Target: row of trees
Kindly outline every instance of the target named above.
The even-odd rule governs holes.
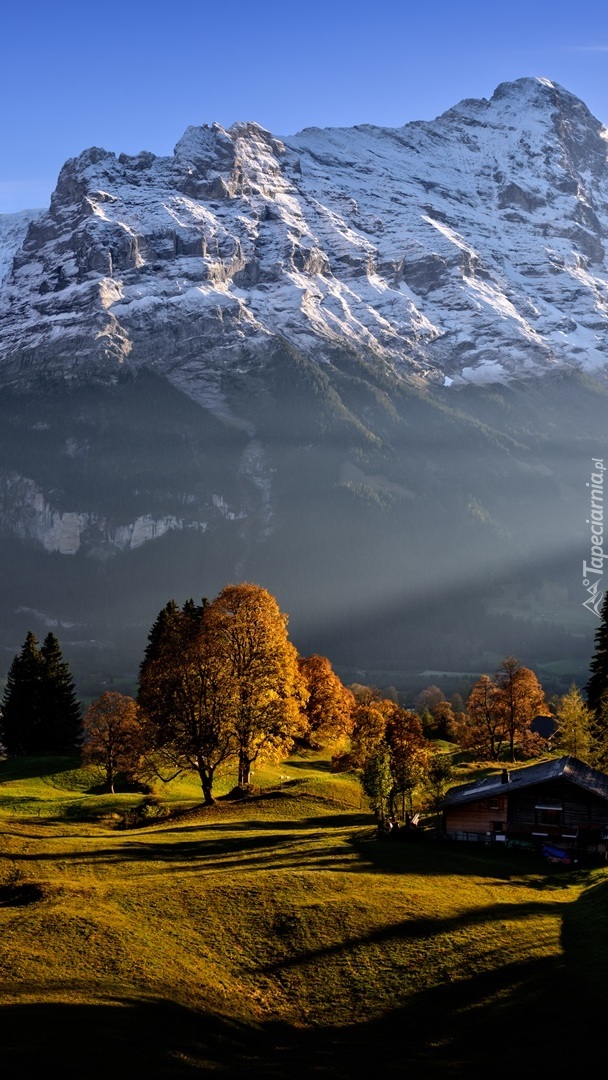
[[[212,602],[188,600],[181,608],[172,600],[160,612],[151,629],[139,674],[137,699],[108,691],[90,706],[84,718],[83,760],[104,765],[107,789],[112,791],[117,777],[132,779],[152,773],[166,781],[189,769],[198,772],[205,803],[213,803],[213,786],[218,768],[230,762],[236,766],[238,788],[248,787],[255,761],[283,758],[297,740],[309,746],[350,733],[355,699],[323,656],[300,657],[288,637],[287,619],[270,593],[254,584],[228,585]]]
[[[419,696],[425,699],[421,714],[424,732],[428,737],[446,739],[454,742],[473,757],[491,761],[517,757],[526,759],[544,753],[549,745],[555,751],[576,757],[601,770],[608,770],[608,702],[604,699],[597,711],[590,708],[580,688],[573,682],[566,693],[547,700],[532,670],[521,667],[513,657],[507,657],[494,676],[484,675],[474,684],[466,700],[456,709],[454,700],[448,702],[439,687],[429,687]],[[541,717],[549,720],[544,734],[540,724],[535,724]]]
[[[217,769],[229,761],[236,764],[238,786],[248,786],[253,765],[259,759],[276,759],[284,755],[298,738],[310,746],[349,733],[354,699],[323,656],[300,657],[288,636],[286,618],[269,592],[253,584],[227,585],[213,602],[188,600],[181,608],[172,599],[160,612],[151,629],[140,671],[136,698],[108,691],[90,705],[83,719],[73,682],[54,635],[49,634],[41,648],[31,632],[11,665],[0,712],[0,740],[6,756],[81,753],[84,763],[97,762],[105,766],[107,790],[113,790],[118,776],[132,780],[151,772],[166,779],[192,768],[199,774],[205,802],[213,802],[212,789]]]
[[[435,752],[431,739],[445,737],[475,757],[493,760],[535,756],[547,746],[533,730],[534,718],[553,712],[558,725],[554,746],[605,770],[608,765],[608,602],[598,631],[587,702],[576,685],[549,707],[535,674],[509,655],[493,676],[481,675],[465,700],[447,702],[438,688],[430,688],[421,696],[418,713],[366,686],[345,687],[324,656],[299,657],[287,634],[287,619],[270,593],[254,584],[227,585],[212,602],[188,600],[181,608],[172,600],[162,609],[152,627],[140,669],[136,699],[109,691],[92,703],[83,719],[70,673],[54,634],[48,634],[41,647],[31,632],[10,668],[0,714],[0,740],[8,756],[81,752],[84,761],[104,765],[108,790],[113,790],[118,774],[131,779],[152,772],[166,780],[192,768],[198,773],[205,802],[212,802],[216,770],[230,762],[236,767],[238,787],[247,788],[255,761],[282,758],[297,741],[313,747],[342,737],[349,748],[335,759],[335,766],[358,769],[365,790],[380,813],[411,801],[414,788],[423,783],[434,800],[449,780],[448,758]]]

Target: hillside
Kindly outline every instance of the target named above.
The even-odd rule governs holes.
[[[120,828],[120,817],[142,797],[87,795],[95,777],[66,761],[4,763],[0,768],[0,807],[3,840],[0,867],[0,1030],[5,1066],[32,1074],[57,1068],[69,1075],[179,1077],[214,1075],[364,1077],[379,1066],[384,1074],[443,1078],[484,1073],[490,1060],[497,1076],[522,1066],[574,1068],[580,1060],[582,1033],[589,1061],[600,1045],[603,1013],[601,987],[608,953],[605,867],[567,872],[538,863],[528,854],[462,850],[432,842],[396,845],[377,840],[373,822],[351,777],[331,774],[322,756],[294,757],[259,774],[260,796],[236,803],[221,799],[206,812],[197,806],[200,795],[189,782],[165,791],[175,816],[136,828]]]

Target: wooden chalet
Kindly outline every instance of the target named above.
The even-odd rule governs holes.
[[[539,848],[548,858],[569,863],[577,856],[588,855],[605,859],[608,847],[608,775],[594,769],[575,758],[567,756],[543,761],[520,768],[504,769],[496,775],[451,788],[443,801],[443,834],[448,839]]]

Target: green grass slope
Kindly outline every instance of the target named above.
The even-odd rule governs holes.
[[[195,784],[188,779],[156,793],[170,817],[133,829],[118,827],[143,796],[87,794],[99,776],[66,760],[6,763],[0,767],[0,1041],[6,1075],[181,1077],[364,1077],[373,1072],[418,1077],[501,1076],[535,1068],[582,1068],[601,1047],[608,948],[608,869],[550,869],[528,854],[444,846],[436,841],[396,844],[379,840],[354,777],[332,774],[322,755],[308,755],[265,768],[255,778],[261,794],[241,802],[224,799],[204,810]],[[218,790],[225,795],[234,779],[226,774]]]

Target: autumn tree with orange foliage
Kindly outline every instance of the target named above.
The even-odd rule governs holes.
[[[383,742],[385,738],[387,720],[394,703],[388,700],[376,699],[364,704],[356,704],[352,718],[353,722],[348,759],[348,763],[356,768],[363,767],[365,763],[375,752]]]
[[[386,716],[385,741],[390,751],[390,767],[393,783],[389,798],[392,813],[395,813],[395,801],[399,796],[402,801],[402,811],[406,798],[412,811],[412,795],[415,788],[424,778],[430,755],[429,743],[424,734],[421,719],[417,712],[394,705]]]
[[[453,728],[456,740],[462,748],[495,760],[499,759],[504,746],[508,746],[510,760],[514,762],[516,745],[526,756],[532,756],[542,748],[541,740],[531,729],[532,722],[536,716],[549,712],[542,687],[533,671],[519,664],[515,657],[509,655],[502,663],[493,678],[485,673],[474,685],[467,701],[467,712],[454,717]]]
[[[226,715],[238,759],[238,786],[242,788],[249,786],[252,765],[258,759],[270,760],[280,758],[292,747],[294,738],[303,732],[304,726],[302,714],[309,693],[299,671],[297,653],[287,634],[287,616],[281,612],[275,598],[266,590],[253,583],[226,586],[209,607],[213,621],[215,646],[231,689],[230,700]]]
[[[104,769],[106,791],[114,793],[117,778],[120,774],[128,782],[137,778],[144,746],[137,702],[132,698],[117,692],[107,691],[90,704],[84,717],[84,741],[82,753],[82,763],[99,765]]]
[[[300,657],[298,661],[299,670],[308,691],[308,699],[304,707],[304,713],[306,720],[306,731],[304,737],[310,746],[320,746],[320,740],[334,740],[349,735],[352,730],[355,705],[354,695],[341,681],[334,671],[329,660],[323,656],[314,654],[306,658]]]
[[[539,738],[529,729],[536,716],[550,713],[543,690],[535,674],[531,669],[521,666],[515,657],[510,655],[503,661],[496,674],[496,683],[499,695],[499,705],[503,718],[509,744],[509,754],[511,762],[515,760],[515,747],[516,741],[527,756],[539,751],[541,744]]]
[[[189,599],[181,609],[172,600],[161,611],[149,634],[148,645],[140,670],[138,700],[142,708],[150,757],[160,778],[167,781],[185,770],[194,769],[199,775],[205,803],[209,806],[214,801],[212,791],[216,771],[234,753],[234,740],[227,719],[233,706],[234,688],[216,636],[216,620],[206,599],[199,606]]]
[[[356,692],[359,702],[354,709],[350,753],[341,756],[340,763],[361,770],[361,783],[369,799],[373,791],[372,804],[382,818],[386,801],[392,816],[396,814],[398,799],[401,803],[401,813],[405,813],[406,799],[411,811],[414,789],[425,780],[432,753],[429,742],[424,733],[421,717],[416,711],[405,709],[392,700],[382,697],[370,687],[370,693]]]
[[[453,722],[454,737],[461,748],[474,754],[494,761],[499,759],[502,747],[507,737],[504,712],[501,708],[498,689],[492,677],[484,673],[472,687],[466,705],[466,712],[456,715]]]
[[[438,702],[433,708],[424,726],[426,736],[431,739],[451,740],[454,730],[455,714],[449,701],[444,700]]]
[[[140,670],[138,701],[142,708],[148,740],[154,759],[164,768],[168,766],[178,772],[188,768],[197,769],[206,803],[213,803],[212,786],[217,768],[232,758],[238,761],[238,786],[245,787],[249,784],[252,763],[259,758],[276,759],[292,748],[294,736],[303,730],[302,711],[309,695],[298,669],[297,652],[287,637],[287,619],[270,593],[256,584],[227,585],[211,603],[187,601],[181,609],[171,600],[160,613],[150,632],[146,652]]]

